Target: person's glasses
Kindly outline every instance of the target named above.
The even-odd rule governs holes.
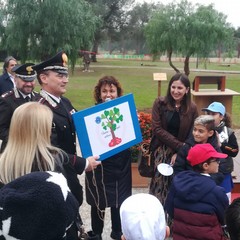
[[[213,162],[215,162],[219,164],[220,164],[220,159],[214,159],[210,161],[209,160],[209,164]]]

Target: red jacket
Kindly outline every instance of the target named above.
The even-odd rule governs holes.
[[[224,234],[221,226],[216,215],[214,214],[211,215],[209,214],[196,213],[185,210],[175,208],[174,211],[173,234],[173,239],[176,240],[225,240]]]

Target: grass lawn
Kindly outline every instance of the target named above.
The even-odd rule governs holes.
[[[153,81],[153,73],[158,72],[166,72],[169,79],[175,72],[169,67],[168,63],[158,62],[145,62],[130,60],[119,60],[99,59],[97,63],[91,63],[90,69],[94,71],[89,73],[82,72],[82,67],[76,67],[74,74],[70,76],[70,78],[66,95],[72,102],[75,107],[79,110],[92,106],[94,104],[93,91],[95,85],[99,78],[105,75],[113,75],[120,81],[124,90],[124,94],[133,92],[136,106],[139,111],[149,109],[151,108],[154,100],[157,96],[158,92],[158,82]],[[189,77],[192,83],[196,75],[226,75],[226,87],[235,91],[240,92],[240,74],[201,72],[192,71]],[[234,126],[240,126],[240,96],[233,97],[232,116]],[[210,64],[206,67],[210,70],[217,70],[222,71],[226,70],[231,71],[240,71],[240,64],[231,64],[230,67],[222,66],[215,64]],[[165,95],[166,93],[168,82],[161,82],[161,95]],[[183,68],[183,63],[176,63],[177,67]],[[195,64],[191,64],[190,69],[196,69]],[[204,65],[200,65],[198,69],[204,69]],[[216,88],[216,86],[211,86],[207,85],[207,88]]]
[[[99,78],[105,75],[113,75],[120,81],[124,90],[124,94],[133,92],[136,106],[139,111],[149,109],[151,109],[154,100],[157,96],[158,92],[158,82],[153,81],[153,73],[160,72],[166,72],[168,79],[175,73],[166,62],[154,62],[148,61],[126,60],[99,59],[97,63],[91,63],[90,68],[94,72],[82,72],[81,60],[75,70],[74,75],[70,74],[70,78],[65,96],[69,98],[76,109],[80,110],[94,105],[93,90]],[[193,81],[196,75],[226,75],[226,87],[235,91],[240,92],[240,74],[221,73],[201,72],[203,71],[198,72],[192,71],[189,76],[190,80]],[[233,97],[232,116],[234,125],[240,127],[240,96]],[[240,64],[230,64],[230,66],[224,66],[212,63],[207,65],[207,70],[232,71],[240,71]],[[161,82],[161,95],[165,96],[168,82]],[[173,63],[182,70],[183,66],[183,62]],[[190,63],[190,70],[196,68],[195,63]],[[199,69],[204,69],[204,65],[199,65]],[[212,88],[208,84],[206,88]],[[37,86],[35,90],[39,90],[39,86]],[[212,87],[216,89],[216,86]]]

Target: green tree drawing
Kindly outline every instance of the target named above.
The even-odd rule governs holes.
[[[123,116],[120,112],[119,108],[114,107],[113,109],[109,110],[105,110],[103,114],[101,114],[102,125],[101,123],[101,125],[104,130],[107,130],[109,127],[112,137],[111,141],[109,143],[109,147],[112,147],[118,145],[123,140],[120,138],[116,137],[114,132],[115,132],[117,128],[117,124],[123,121]]]

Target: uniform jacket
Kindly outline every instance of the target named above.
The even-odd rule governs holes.
[[[40,91],[40,94],[33,100],[43,104],[47,106],[52,110],[53,114],[53,124],[52,128],[51,141],[52,145],[60,148],[66,152],[73,166],[75,171],[72,172],[73,175],[69,174],[68,178],[72,177],[72,188],[75,193],[79,192],[78,193],[78,200],[81,206],[83,198],[82,188],[77,177],[77,174],[82,174],[85,169],[86,159],[76,156],[76,138],[75,129],[72,118],[71,114],[75,112],[75,110],[70,101],[66,97],[61,97],[61,102],[59,103],[55,102],[45,91]]]
[[[13,113],[17,107],[25,103],[26,103],[26,101],[23,97],[21,93],[15,88],[12,89],[12,90],[5,93],[1,95],[0,100],[0,138],[3,142],[2,141],[1,152],[2,152],[6,146],[8,137],[10,124]],[[36,96],[37,94],[36,92],[32,92],[32,98]]]
[[[154,137],[154,141],[152,143],[152,148],[155,149],[159,146],[163,144],[167,145],[169,147],[176,152],[177,152],[184,142],[190,133],[192,127],[195,119],[198,115],[197,107],[196,107],[195,103],[192,102],[188,113],[186,114],[182,113],[180,109],[179,115],[180,113],[180,125],[179,132],[177,137],[175,137],[167,131],[168,116],[171,115],[171,111],[167,109],[167,105],[165,101],[165,97],[160,97],[155,100],[155,101],[153,105],[152,112],[152,129]]]
[[[96,202],[101,209],[108,207],[119,207],[125,199],[131,195],[132,186],[131,173],[131,155],[129,150],[125,150],[113,156],[102,161],[102,165],[100,165],[92,172],[87,172],[85,181],[86,187],[86,199],[88,203],[92,206],[96,207]],[[93,185],[93,182],[96,183],[96,186]],[[104,196],[106,192],[106,197]]]
[[[9,74],[7,72],[3,73],[0,77],[0,95],[1,95],[6,92],[9,91],[11,91],[12,90],[14,86],[12,80],[10,78]]]
[[[189,236],[185,238],[186,239],[210,239],[204,237],[198,238],[199,232],[209,234],[209,228],[215,231],[220,228],[217,223],[215,226],[211,226],[212,222],[201,214],[208,214],[209,218],[214,215],[215,215],[220,225],[224,225],[224,213],[229,203],[228,199],[224,190],[222,187],[216,185],[216,183],[209,177],[193,171],[183,171],[175,176],[165,203],[165,208],[169,215],[174,221],[175,229],[179,229],[181,223],[181,232],[180,230],[174,233],[183,236]],[[186,211],[200,214],[193,220],[190,213],[185,215]],[[175,215],[177,209],[186,210],[183,212],[178,212],[176,216]],[[222,238],[209,238],[213,240]],[[185,239],[184,238],[173,238],[175,239]],[[175,222],[175,216],[177,221]]]

